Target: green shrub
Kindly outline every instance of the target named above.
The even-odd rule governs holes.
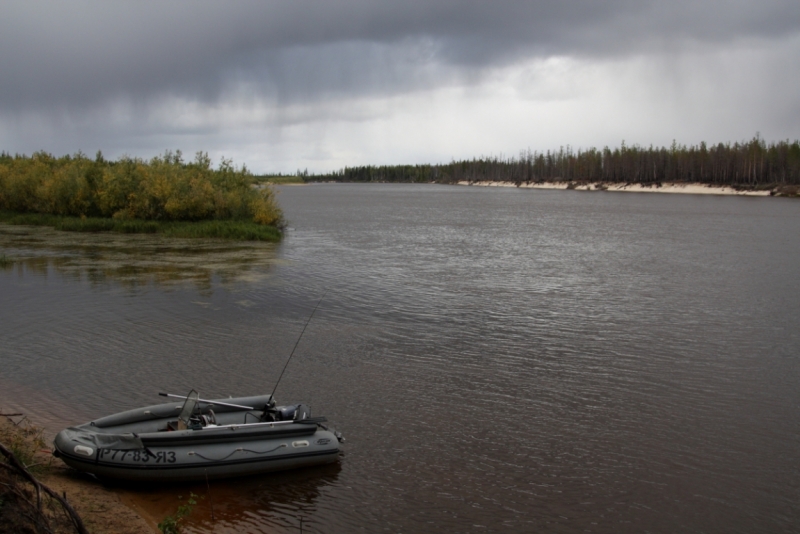
[[[110,229],[109,222],[100,223],[93,219],[100,218],[122,221],[200,221],[223,220],[247,221],[280,229],[283,225],[283,215],[270,186],[253,187],[253,175],[243,166],[237,169],[230,160],[222,160],[217,169],[213,169],[207,153],[198,153],[193,163],[185,163],[180,152],[167,152],[146,162],[141,159],[124,157],[115,162],[105,161],[99,153],[94,162],[82,154],[57,158],[39,151],[31,156],[6,156],[0,159],[0,210],[8,210],[20,214],[41,214],[82,218],[82,222],[58,222],[62,229],[80,231],[104,231]],[[157,231],[152,227],[122,225],[114,228],[118,231]]]

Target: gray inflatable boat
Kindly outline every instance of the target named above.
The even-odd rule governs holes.
[[[194,390],[186,397],[160,394],[164,396],[186,399],[183,403],[166,403],[123,412],[63,430],[54,439],[54,454],[70,466],[102,478],[135,481],[193,481],[241,476],[330,463],[338,460],[339,443],[344,441],[340,433],[328,430],[325,417],[312,418],[306,405],[276,406],[270,395],[203,401]]]

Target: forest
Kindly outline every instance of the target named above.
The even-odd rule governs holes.
[[[230,160],[223,159],[217,168],[213,168],[207,153],[198,152],[193,162],[184,162],[181,152],[168,152],[148,160],[126,157],[113,161],[106,160],[99,151],[93,160],[80,153],[57,158],[45,152],[36,152],[32,156],[0,154],[0,210],[14,214],[33,214],[77,218],[70,226],[81,226],[81,220],[91,219],[91,228],[113,228],[102,219],[123,223],[137,221],[151,223],[140,227],[153,232],[153,222],[163,223],[224,221],[282,228],[283,216],[270,186],[253,187],[254,179],[246,167],[236,168]],[[206,224],[204,228],[215,228],[218,233],[220,227]],[[127,224],[124,228],[136,229],[136,225]],[[34,221],[29,215],[25,220]]]
[[[426,182],[449,183],[485,181],[524,183],[559,182],[586,183],[618,183],[652,185],[664,183],[697,183],[715,186],[730,186],[743,189],[769,189],[800,185],[800,141],[784,141],[768,144],[758,135],[750,141],[730,144],[687,146],[674,143],[668,148],[627,146],[623,140],[619,148],[575,150],[568,146],[557,151],[537,152],[528,150],[515,157],[487,157],[435,165],[406,165],[346,167],[338,172],[304,176],[305,181],[379,182]]]

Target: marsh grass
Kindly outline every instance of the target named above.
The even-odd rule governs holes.
[[[0,440],[31,473],[40,474],[46,471],[50,462],[43,460],[40,452],[47,446],[43,437],[43,429],[29,423],[26,417],[14,424],[8,419],[0,424]]]
[[[169,515],[166,517],[157,525],[159,530],[163,534],[179,534],[182,530],[182,522],[192,511],[197,504],[199,496],[190,492],[190,495],[186,503],[179,505],[175,514]]]
[[[159,234],[169,237],[192,238],[217,238],[234,240],[278,242],[282,236],[280,230],[273,226],[265,225],[249,221],[235,220],[173,221],[153,221],[130,219],[119,219],[96,217],[74,217],[32,213],[19,213],[7,211],[0,211],[0,222],[16,225],[47,226],[63,231],[95,233],[100,232],[110,232],[130,234]],[[1,267],[4,260],[0,259]]]
[[[196,238],[218,238],[251,241],[265,241],[276,242],[280,240],[282,234],[277,228],[244,221],[199,221],[194,223],[177,222],[164,223],[158,232],[171,237]]]

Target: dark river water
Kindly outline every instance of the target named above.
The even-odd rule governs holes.
[[[800,524],[800,202],[789,199],[532,190],[444,186],[326,184],[281,188],[279,198],[290,223],[281,245],[171,240],[142,236],[66,234],[47,229],[0,226],[0,300],[0,407],[23,409],[53,432],[67,425],[157,401],[159,390],[182,394],[194,387],[206,398],[269,393],[315,304],[324,296],[276,393],[279,402],[304,401],[347,437],[340,463],[325,467],[202,486],[135,490],[133,496],[164,517],[189,490],[205,496],[189,520],[187,532],[300,532],[349,532],[791,532]]]

